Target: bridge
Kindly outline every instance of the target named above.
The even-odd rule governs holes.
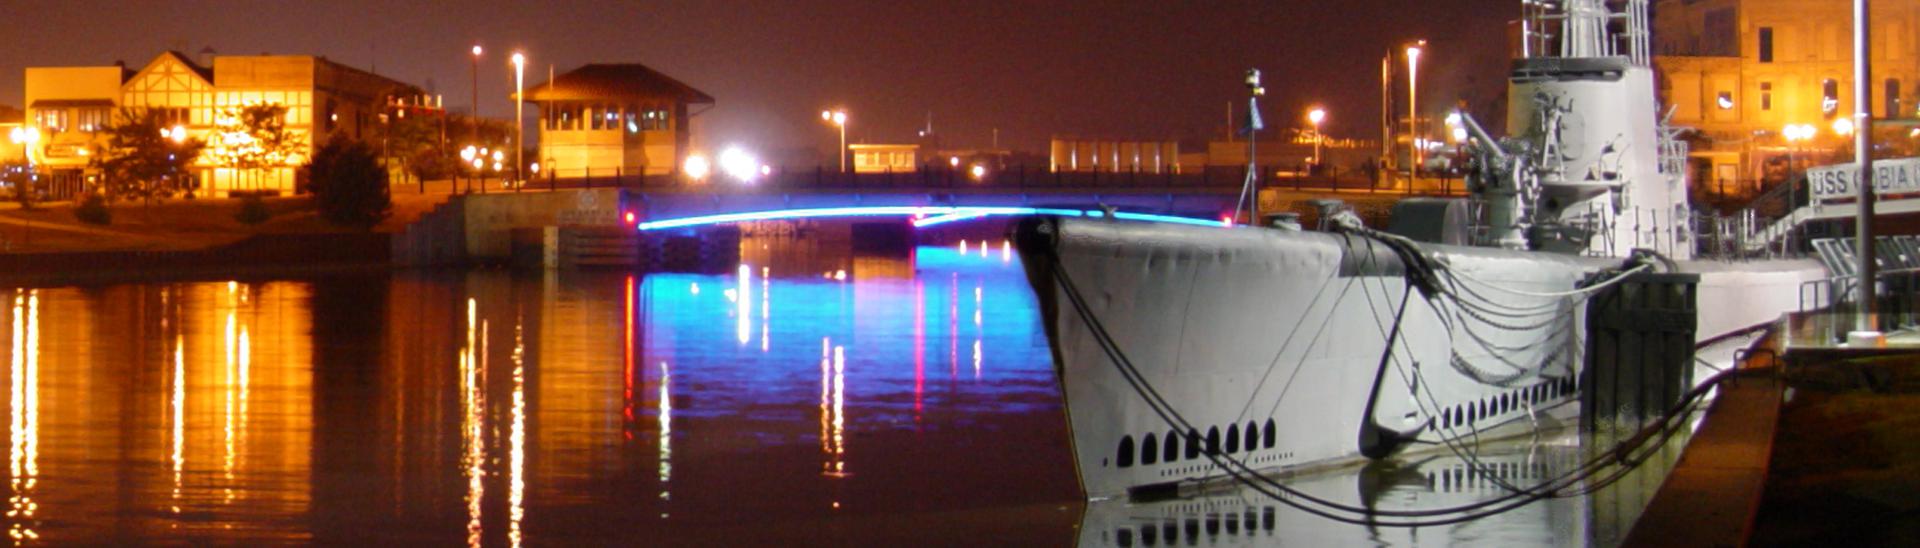
[[[408,227],[406,233],[395,240],[393,257],[402,264],[448,264],[510,260],[516,232],[565,228],[577,232],[593,227],[684,233],[707,226],[774,219],[820,219],[836,217],[890,217],[923,226],[994,216],[1036,214],[1099,217],[1112,210],[1117,218],[1154,222],[1174,222],[1217,226],[1235,209],[1245,168],[1208,168],[1189,173],[1059,173],[1018,170],[980,177],[940,170],[881,174],[828,174],[817,170],[773,175],[750,181],[717,178],[699,182],[669,177],[622,175],[535,179],[518,188],[501,189],[496,183],[474,185],[484,193],[458,194]],[[1359,178],[1306,175],[1275,170],[1260,186],[1276,194],[1334,195],[1385,200],[1408,195],[1459,194],[1458,181],[1427,180],[1416,190],[1404,185],[1388,189]]]

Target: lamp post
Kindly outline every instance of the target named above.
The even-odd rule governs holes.
[[[840,140],[840,145],[838,150],[840,170],[843,174],[847,172],[846,129],[848,116],[845,110],[838,110],[830,111],[822,110],[821,115],[823,121],[838,127]]]
[[[522,96],[524,91],[524,70],[525,58],[522,53],[516,52],[510,57],[515,68],[515,82],[516,86],[515,101],[516,105],[515,114],[515,154],[514,175],[516,193],[524,184],[522,174],[524,142],[523,108],[524,100]]]
[[[1409,171],[1409,191],[1418,178],[1418,172],[1422,163],[1422,152],[1420,148],[1417,126],[1417,63],[1426,40],[1419,40],[1413,45],[1406,48],[1406,53],[1409,71],[1409,140],[1411,151],[1412,166]]]
[[[1320,126],[1326,115],[1325,109],[1318,107],[1314,107],[1307,113],[1307,117],[1313,128],[1314,145],[1313,166],[1316,171],[1320,168],[1322,161],[1321,152],[1323,137],[1320,130]]]
[[[472,59],[471,70],[472,84],[471,93],[472,109],[471,116],[472,120],[471,139],[473,143],[479,143],[479,134],[480,114],[478,110],[478,82],[477,73],[479,61],[483,53],[483,47],[477,44],[471,48]],[[471,193],[473,189],[473,183],[470,179],[466,192]],[[484,189],[484,181],[480,184]]]
[[[1872,121],[1871,106],[1871,60],[1869,56],[1870,16],[1868,0],[1852,0],[1854,75],[1854,117],[1857,121],[1851,125],[1855,142],[1856,189],[1856,274],[1856,288],[1859,307],[1853,332],[1848,334],[1849,346],[1884,346],[1885,340],[1875,315],[1877,307],[1875,289],[1877,270],[1873,220],[1876,199],[1871,148]]]

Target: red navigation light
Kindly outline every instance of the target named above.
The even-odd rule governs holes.
[[[636,215],[632,212],[626,212],[624,215],[624,220],[626,224],[633,225],[637,224],[637,219]]]
[[[1230,227],[1234,225],[1234,221],[1233,216],[1229,215],[1221,215],[1221,222],[1223,226]]]

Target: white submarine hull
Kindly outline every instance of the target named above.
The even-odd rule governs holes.
[[[1409,287],[1400,259],[1378,241],[1354,235],[1247,228],[1232,229],[1061,218],[1025,222],[1017,235],[1030,280],[1035,286],[1067,408],[1079,475],[1089,498],[1104,498],[1226,476],[1209,452],[1263,472],[1331,465],[1454,437],[1471,437],[1536,414],[1575,415],[1586,316],[1584,299],[1531,297],[1499,290],[1542,293],[1572,291],[1579,281],[1622,262],[1545,253],[1421,244],[1421,248],[1463,280],[1460,289],[1528,310],[1511,318],[1461,312],[1452,298],[1429,299]],[[1101,345],[1096,325],[1114,344]],[[1110,349],[1132,364],[1128,372]]]

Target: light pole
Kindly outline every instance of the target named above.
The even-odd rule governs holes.
[[[1326,115],[1325,109],[1318,107],[1314,107],[1307,113],[1307,117],[1313,128],[1314,145],[1313,166],[1316,171],[1320,168],[1322,161],[1321,152],[1323,137],[1320,130],[1320,126]]]
[[[1413,45],[1406,48],[1406,53],[1409,70],[1409,140],[1411,151],[1412,166],[1409,171],[1409,191],[1418,178],[1418,172],[1422,163],[1422,152],[1420,148],[1417,126],[1417,63],[1426,40],[1419,40]]]
[[[840,145],[838,150],[840,170],[843,174],[847,172],[846,129],[848,116],[845,110],[836,110],[830,111],[822,110],[821,115],[823,121],[838,127],[840,140]]]
[[[471,72],[472,80],[472,109],[471,116],[472,120],[471,139],[476,145],[479,141],[479,134],[480,114],[478,110],[478,82],[477,73],[479,61],[483,52],[483,48],[477,44],[471,48],[472,58]],[[469,180],[467,192],[471,193],[473,189],[473,182]],[[484,180],[481,185],[484,191]],[[484,177],[476,172],[476,176]]]
[[[1872,123],[1871,104],[1871,60],[1869,56],[1870,16],[1868,0],[1852,0],[1854,75],[1854,122],[1851,126],[1855,142],[1856,202],[1856,286],[1859,307],[1854,329],[1848,336],[1850,347],[1884,346],[1885,340],[1875,315],[1877,307],[1875,290],[1877,266],[1873,221],[1876,199],[1871,148]]]
[[[523,78],[525,58],[522,53],[516,52],[510,57],[515,68],[515,81],[516,87],[515,104],[515,156],[514,175],[516,193],[524,183],[522,175],[524,140],[523,107],[524,80]]]

